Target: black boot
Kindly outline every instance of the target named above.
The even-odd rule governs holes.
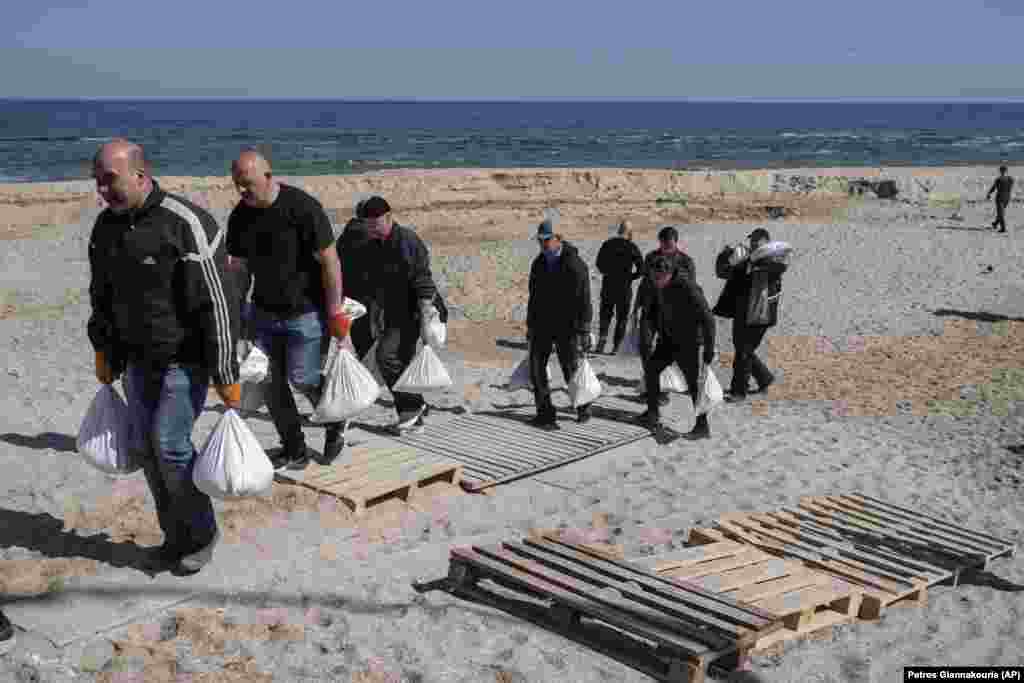
[[[546,406],[539,409],[536,416],[530,420],[530,425],[549,431],[558,429],[556,417],[556,412],[553,406]]]
[[[333,463],[342,452],[346,443],[345,438],[345,434],[347,430],[347,421],[343,421],[337,423],[327,424],[325,431],[325,442],[323,454],[318,456],[314,453],[312,457],[315,462],[322,466],[327,466]]]
[[[707,414],[705,413],[697,416],[695,426],[686,436],[689,440],[705,439],[710,437],[710,433]]]
[[[592,418],[591,411],[591,404],[585,404],[577,408],[577,422],[581,424],[588,422]]]

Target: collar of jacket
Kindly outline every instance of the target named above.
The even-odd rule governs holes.
[[[149,194],[140,208],[134,210],[129,214],[131,225],[135,225],[139,219],[145,216],[155,207],[161,204],[166,193],[160,187],[156,179],[151,180],[153,186],[152,190]]]

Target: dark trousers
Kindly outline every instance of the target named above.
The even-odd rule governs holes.
[[[730,387],[730,393],[740,396],[747,394],[749,379],[752,374],[759,386],[763,387],[773,381],[773,376],[765,364],[756,356],[756,351],[769,328],[762,326],[748,326],[734,319],[732,331],[732,338],[735,351],[735,356],[733,366],[733,375]]]
[[[673,363],[677,364],[682,372],[687,383],[688,394],[696,407],[699,396],[701,360],[700,353],[701,346],[695,343],[680,345],[662,336],[647,362],[644,371],[647,405],[650,412],[656,415],[659,411],[660,377],[663,371]]]
[[[376,362],[385,383],[394,398],[395,408],[400,420],[421,409],[425,403],[422,394],[396,392],[391,389],[415,357],[420,336],[420,328],[418,322],[410,318],[404,325],[374,324],[372,315],[367,314],[353,322],[351,329],[350,336],[358,358],[363,359],[376,342]]]
[[[1007,200],[1001,200],[997,199],[995,202],[996,216],[995,220],[993,224],[993,228],[998,228],[1003,231],[1006,231],[1005,212],[1008,202]]]
[[[547,374],[547,368],[553,348],[556,351],[566,384],[570,382],[579,367],[582,359],[572,334],[538,335],[531,339],[529,351],[531,379],[534,389],[535,404],[538,416],[553,417],[555,412],[550,396],[551,392]]]
[[[607,337],[613,315],[616,322],[613,340],[613,347],[617,349],[624,338],[627,327],[632,298],[632,287],[630,282],[613,281],[605,278],[602,283],[602,287],[600,295],[599,322],[599,339],[603,342]],[[600,347],[599,352],[604,350]]]

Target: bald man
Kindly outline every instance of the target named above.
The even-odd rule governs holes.
[[[326,424],[322,456],[307,449],[300,416],[291,389],[292,385],[316,406],[323,388],[322,360],[332,337],[341,340],[348,335],[350,322],[342,313],[342,275],[332,225],[321,204],[306,192],[276,180],[267,159],[254,150],[246,150],[232,164],[232,178],[241,198],[228,219],[227,242],[229,268],[247,269],[254,279],[252,323],[256,345],[270,357],[271,385],[268,394],[268,406],[283,448],[273,460],[276,469],[303,470],[311,458],[321,465],[329,465],[340,455],[345,444],[345,422]]]
[[[234,351],[238,333],[238,294],[225,272],[226,258],[222,231],[211,215],[182,197],[164,192],[152,176],[142,148],[123,139],[102,145],[94,158],[93,172],[98,192],[107,205],[97,219],[89,241],[91,315],[87,331],[95,352],[97,380],[108,385],[120,376],[134,421],[149,437],[142,464],[155,504],[165,542],[150,556],[149,567],[185,574],[195,573],[210,560],[219,536],[211,500],[193,485],[192,472],[197,453],[191,440],[194,423],[204,407],[211,378],[225,406],[239,406],[238,363]]]

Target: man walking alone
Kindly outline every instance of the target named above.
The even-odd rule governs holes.
[[[996,217],[992,225],[992,229],[998,229],[998,232],[1006,232],[1005,213],[1006,208],[1010,202],[1014,179],[1006,173],[1008,170],[1006,166],[1000,166],[999,171],[999,175],[994,182],[987,194],[985,199],[990,199],[993,193],[996,193],[995,205]]]

